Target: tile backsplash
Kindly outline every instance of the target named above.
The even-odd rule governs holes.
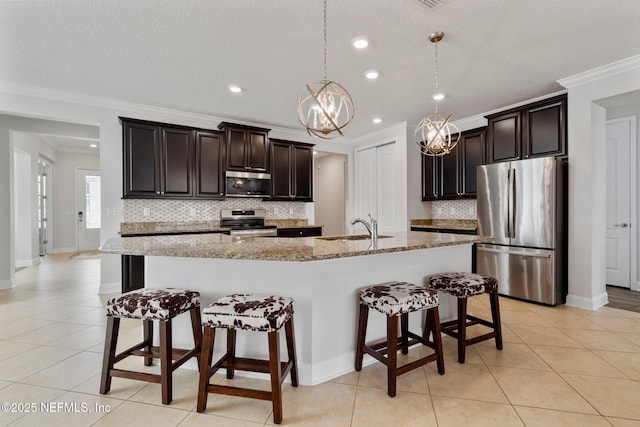
[[[436,201],[432,202],[432,213],[433,219],[458,219],[473,220],[477,219],[476,199],[466,199],[464,200],[450,200]]]
[[[150,199],[123,199],[123,222],[152,222],[175,221],[203,221],[220,220],[220,209],[265,209],[267,218],[274,219],[301,219],[306,218],[305,202],[264,202],[260,199],[242,198],[221,200],[172,200]]]

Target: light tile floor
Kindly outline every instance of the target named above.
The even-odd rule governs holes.
[[[399,377],[397,397],[387,397],[385,368],[377,363],[314,387],[284,387],[284,425],[325,426],[610,426],[640,426],[640,314],[606,307],[593,312],[562,306],[552,308],[501,298],[505,345],[502,351],[496,350],[493,341],[480,343],[467,349],[467,364],[457,364],[455,342],[449,338],[444,340],[446,375],[439,376],[433,363]],[[197,371],[180,368],[175,374],[173,403],[168,406],[161,405],[159,385],[115,378],[109,395],[98,394],[105,324],[104,305],[108,296],[96,296],[101,268],[96,257],[61,254],[46,257],[40,266],[25,269],[15,274],[19,287],[0,291],[0,402],[16,404],[0,413],[0,426],[75,426],[118,426],[141,425],[172,426],[260,426],[273,424],[270,402],[217,395],[210,395],[206,414],[196,413]],[[123,321],[119,346],[123,348],[138,340],[141,334],[137,321]],[[470,312],[489,317],[488,300],[476,296],[470,302]],[[267,387],[266,381],[238,377],[234,381],[260,388]],[[420,355],[421,349],[415,348],[404,358],[411,359]],[[27,412],[23,405],[35,403],[34,412]],[[158,371],[156,366],[145,369]]]

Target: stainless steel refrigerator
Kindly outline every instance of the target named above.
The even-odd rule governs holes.
[[[496,277],[499,282],[499,294],[550,305],[565,303],[567,288],[566,187],[566,160],[546,157],[478,166],[477,171],[477,196],[478,234],[493,237],[493,244],[477,244],[476,267],[478,273]]]

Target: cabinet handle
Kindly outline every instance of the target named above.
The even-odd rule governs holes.
[[[158,191],[155,193],[159,195],[160,193],[160,191]]]

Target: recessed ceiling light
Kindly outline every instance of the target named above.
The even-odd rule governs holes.
[[[365,76],[369,79],[375,79],[379,77],[379,72],[376,70],[369,70],[365,72]]]
[[[352,44],[355,48],[359,49],[363,49],[367,47],[369,43],[368,39],[365,38],[365,37],[359,36],[352,40]]]
[[[445,97],[446,96],[442,93],[436,93],[432,95],[432,97],[433,99],[438,101],[444,99]]]
[[[378,124],[382,122],[382,119],[380,118],[375,118],[372,120],[374,124]]]
[[[242,92],[242,88],[240,86],[231,84],[233,85],[231,85],[228,86],[229,90],[234,93],[238,93]]]
[[[90,147],[93,148],[97,148],[97,144],[90,144]]]

